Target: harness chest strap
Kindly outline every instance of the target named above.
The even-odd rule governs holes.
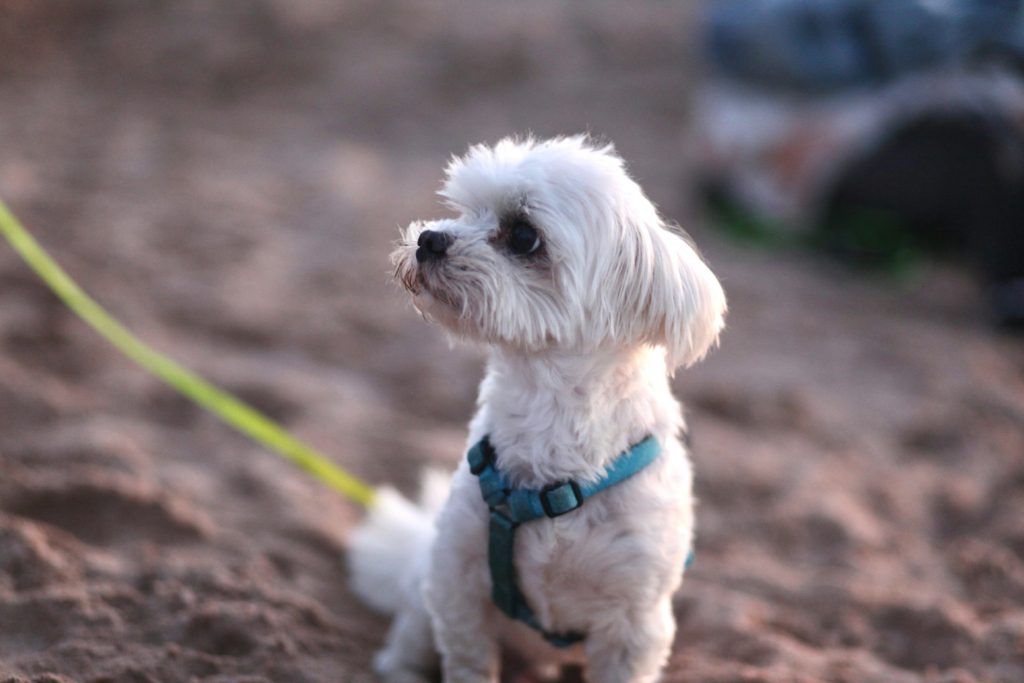
[[[517,585],[514,561],[514,542],[516,528],[521,524],[545,517],[558,517],[579,508],[590,497],[633,476],[655,461],[660,453],[660,446],[653,436],[646,438],[618,456],[607,468],[604,476],[598,480],[581,484],[573,480],[556,483],[538,490],[512,487],[496,465],[496,454],[486,435],[468,451],[467,458],[471,473],[477,476],[482,496],[490,510],[488,558],[492,584],[492,600],[507,616],[525,623],[539,631],[548,642],[558,647],[566,647],[584,639],[585,635],[578,633],[559,634],[546,631],[542,628]]]

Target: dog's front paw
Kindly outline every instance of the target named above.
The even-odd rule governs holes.
[[[429,672],[421,671],[411,667],[408,662],[404,662],[389,649],[378,652],[373,661],[373,670],[382,683],[430,683],[433,679]]]

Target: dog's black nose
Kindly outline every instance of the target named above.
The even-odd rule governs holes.
[[[454,240],[453,236],[447,233],[430,230],[425,230],[419,235],[417,243],[418,247],[416,254],[416,258],[419,263],[440,259],[444,256],[448,248]]]

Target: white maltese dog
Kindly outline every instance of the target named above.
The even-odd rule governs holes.
[[[675,628],[671,599],[681,582],[693,539],[692,470],[682,441],[684,419],[667,380],[675,368],[697,362],[717,342],[726,308],[724,290],[690,242],[664,222],[613,150],[580,136],[542,141],[505,139],[493,147],[477,146],[450,163],[442,195],[457,217],[410,224],[394,254],[396,275],[421,313],[458,337],[487,344],[491,353],[468,438],[468,453],[449,482],[426,481],[425,500],[415,507],[392,490],[381,490],[365,522],[352,535],[350,558],[354,589],[372,606],[396,614],[385,647],[375,658],[376,671],[387,683],[427,682],[440,662],[445,681],[463,683],[497,682],[501,644],[517,650],[543,669],[585,657],[589,680],[601,683],[637,683],[657,680],[669,654]]]

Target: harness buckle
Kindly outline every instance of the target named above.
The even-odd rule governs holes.
[[[549,518],[555,518],[577,509],[582,506],[585,500],[578,484],[573,480],[568,480],[563,482],[552,484],[545,487],[538,493],[542,509]]]

